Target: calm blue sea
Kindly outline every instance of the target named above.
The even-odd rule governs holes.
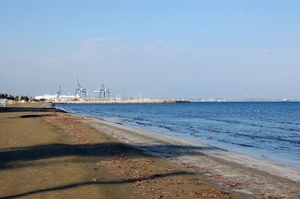
[[[57,106],[62,108],[69,112],[102,118],[109,121],[117,122],[153,131],[203,143],[225,149],[256,156],[282,163],[295,166],[300,167],[300,102],[240,102],[196,102],[194,103],[158,104],[58,104]]]

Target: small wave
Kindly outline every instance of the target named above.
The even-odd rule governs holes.
[[[251,124],[249,123],[248,125],[256,127],[263,127],[263,125],[255,124]]]
[[[135,120],[142,121],[143,119],[139,117],[134,117],[130,119]]]
[[[205,130],[211,133],[220,133],[221,131],[214,129],[207,129]]]
[[[230,142],[223,140],[217,140],[220,142],[231,144],[240,146],[252,148],[256,146],[254,146],[249,144],[240,143]]]
[[[290,139],[286,139],[282,138],[279,136],[278,135],[275,139],[275,140],[284,142],[288,142],[294,144],[299,144],[300,146],[300,140]]]
[[[253,139],[266,139],[266,137],[262,136],[255,135],[251,134],[247,134],[238,133],[234,134],[238,136],[247,137]]]
[[[195,137],[200,137],[202,136],[192,133],[189,134]]]
[[[240,146],[248,147],[252,147],[251,148],[255,146],[247,144],[236,143],[232,143]]]
[[[171,127],[160,125],[158,125],[158,127],[166,129],[170,131],[174,131],[173,130]]]
[[[145,127],[146,126],[152,126],[150,124],[143,122],[136,122],[138,121],[134,122],[137,124]]]
[[[213,138],[214,137],[211,136],[207,137],[207,140],[212,140]]]
[[[215,119],[210,119],[213,121],[221,122],[233,124],[239,124],[242,122],[235,120],[229,120]]]
[[[234,124],[238,124],[251,126],[263,128],[264,126],[260,124],[250,123],[240,121],[234,120],[230,120],[216,119],[212,119],[212,121],[225,122],[223,123]]]
[[[299,133],[299,129],[295,129],[291,128],[287,130],[292,131],[298,131]]]

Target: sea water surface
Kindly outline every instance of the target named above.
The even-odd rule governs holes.
[[[286,103],[282,102],[194,102],[192,103],[156,104],[58,104],[57,106],[62,108],[69,112],[102,118],[106,120],[149,130],[194,141],[211,145],[217,147],[263,158],[277,162],[300,167],[300,102],[290,102]]]

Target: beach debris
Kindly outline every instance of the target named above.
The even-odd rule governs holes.
[[[261,194],[254,194],[254,196],[258,199],[283,199],[286,197],[277,195],[271,195],[263,194],[259,193]]]
[[[246,182],[240,183],[242,182],[235,182],[228,180],[227,180],[220,174],[211,174],[213,173],[211,168],[203,167],[205,168],[198,167],[191,164],[184,163],[184,164],[186,167],[191,169],[197,172],[206,173],[206,174],[210,174],[211,177],[226,185],[227,185],[232,188],[238,186],[246,186],[250,184]]]
[[[228,192],[224,191],[223,191],[212,189],[209,190],[199,191],[192,193],[197,196],[199,196],[196,198],[202,199],[215,198],[219,197],[226,198],[231,198],[231,197]]]
[[[97,155],[102,158],[97,159],[90,165],[91,169],[98,170],[99,166],[106,166],[109,168],[109,172],[113,173],[121,178],[123,183],[128,183],[140,193],[148,198],[158,199],[163,198],[198,198],[202,199],[211,198],[230,198],[230,194],[229,192],[216,189],[207,189],[206,182],[200,181],[200,178],[178,178],[178,176],[184,176],[191,173],[181,169],[170,168],[170,166],[157,166],[160,160],[150,156],[137,156],[131,152],[133,150],[121,144],[111,147],[107,147],[100,142],[94,141],[94,137],[88,131],[81,128],[82,124],[80,118],[65,114],[58,114],[51,119],[55,119],[56,125],[69,135],[73,139],[74,143],[80,143],[80,147],[87,149],[92,151],[90,157]],[[197,167],[191,164],[184,164],[185,167],[192,170],[196,173],[208,174],[212,177],[226,184],[230,187],[234,187],[241,184],[228,181],[226,181],[222,175],[213,174],[212,169],[208,167]],[[103,144],[111,143],[107,137],[103,137]],[[100,181],[95,177],[90,180],[94,182]],[[282,199],[280,198],[269,198],[272,199]]]

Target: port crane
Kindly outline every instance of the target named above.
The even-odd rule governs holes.
[[[110,93],[113,91],[110,89],[106,89],[103,83],[99,88],[94,91],[95,92],[99,92],[99,98],[102,98],[102,95],[104,99],[105,98],[107,93],[107,97],[110,98]]]
[[[61,86],[59,86],[59,91],[56,92],[56,93],[59,97],[61,94]]]
[[[86,98],[86,94],[88,90],[86,88],[82,88],[80,84],[79,85],[78,77],[76,77],[76,97],[77,95],[78,90],[80,92],[80,96],[82,96],[82,92]]]
[[[29,100],[32,100],[32,97],[28,91],[27,90]]]

